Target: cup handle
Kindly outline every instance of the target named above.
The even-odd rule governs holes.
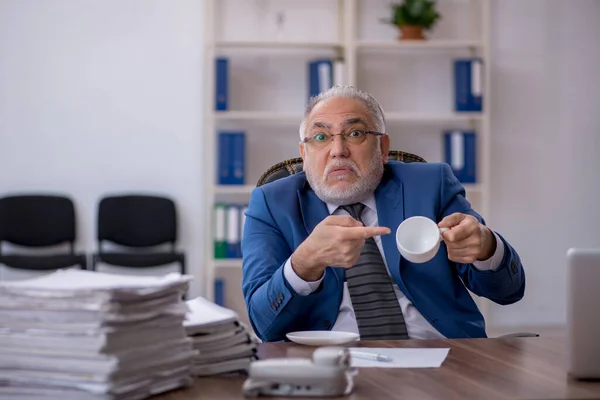
[[[443,228],[439,228],[440,238],[439,236],[439,241],[442,241],[442,233],[443,233],[451,228],[444,227]]]

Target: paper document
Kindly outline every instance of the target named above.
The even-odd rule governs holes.
[[[70,269],[57,271],[41,277],[13,282],[0,282],[0,398],[36,398],[68,400],[96,399],[100,400],[143,399],[168,390],[191,384],[192,363],[198,352],[194,350],[183,326],[183,321],[189,308],[181,300],[192,277],[176,274],[154,277],[116,275]]]
[[[447,356],[450,348],[360,348],[354,347],[349,349],[351,354],[354,351],[362,353],[370,353],[375,355],[379,354],[391,358],[391,361],[379,361],[360,357],[351,357],[351,367],[399,368],[439,368]]]
[[[185,331],[192,342],[193,349],[198,352],[193,360],[192,374],[199,376],[215,375],[226,373],[235,373],[247,371],[251,361],[256,359],[256,347],[257,342],[246,327],[239,321],[237,313],[201,297],[186,301],[189,311],[184,322]]]
[[[238,317],[234,311],[218,305],[201,297],[186,301],[189,311],[184,322],[184,327],[188,328],[197,327],[203,327],[218,324],[225,324],[237,321]]]

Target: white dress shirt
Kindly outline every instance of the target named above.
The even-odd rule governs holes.
[[[399,288],[394,281],[393,287],[405,320],[409,338],[414,339],[429,339],[444,338],[444,336],[427,321]],[[337,319],[331,330],[345,331],[359,333],[356,319],[348,289],[347,282],[344,282],[343,295]],[[319,280],[310,282],[305,281],[296,274],[292,267],[290,257],[284,266],[284,275],[288,282],[299,295],[309,295],[318,288],[323,278]],[[494,270],[498,268],[502,260],[505,245],[495,233],[497,246],[495,252],[488,260],[475,262],[474,266],[480,270]],[[365,226],[378,226],[378,220],[375,199],[373,195],[364,202],[365,207],[361,216]],[[327,203],[329,213],[335,215],[349,215],[346,211],[333,204]],[[387,263],[384,254],[380,236],[374,237],[387,269]]]

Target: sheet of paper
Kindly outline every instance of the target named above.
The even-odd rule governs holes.
[[[155,288],[161,288],[179,284],[190,281],[191,276],[183,276],[177,273],[171,273],[161,277],[116,275],[92,271],[69,269],[63,269],[43,276],[27,280],[6,282],[2,283],[0,287],[33,289],[46,290],[63,290],[67,291],[88,290],[142,289]]]
[[[349,349],[352,355],[352,351],[363,353],[370,353],[375,355],[380,354],[391,358],[393,361],[381,361],[359,358],[358,355],[351,357],[351,367],[398,368],[436,368],[440,367],[447,356],[450,348],[353,348]]]
[[[238,315],[234,311],[218,305],[202,297],[198,297],[186,302],[189,309],[184,322],[184,327],[189,328],[189,327],[208,326],[215,324],[223,324],[237,321]]]

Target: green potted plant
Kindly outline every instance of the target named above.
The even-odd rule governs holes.
[[[435,23],[442,17],[436,9],[435,0],[405,0],[401,3],[392,4],[392,19],[388,22],[398,27],[400,31],[400,40],[425,40],[424,31],[432,29]]]

